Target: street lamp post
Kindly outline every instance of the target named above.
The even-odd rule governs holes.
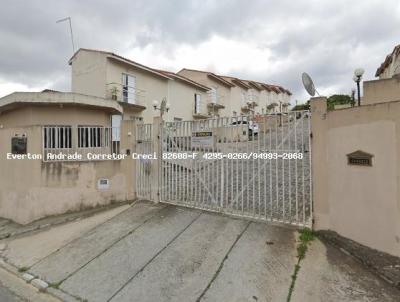
[[[160,106],[159,104],[160,103],[156,100],[153,101],[153,106],[154,110],[158,110],[160,111],[160,115],[162,121],[163,120],[163,116],[165,112],[168,112],[170,108],[170,104],[168,102],[167,104],[166,98],[163,98],[163,99]]]
[[[355,69],[353,79],[356,82],[357,86],[357,90],[358,102],[358,106],[362,105],[361,104],[360,98],[361,100],[360,91],[360,84],[362,77],[362,76],[364,73],[364,69],[360,68],[356,68],[358,69]]]

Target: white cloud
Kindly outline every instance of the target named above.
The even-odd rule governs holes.
[[[9,81],[4,80],[0,80],[0,97],[2,97],[12,93],[16,91],[41,91],[46,88],[45,86],[39,87],[30,87],[21,83],[7,82]]]
[[[174,50],[172,56],[159,56],[159,49],[160,45],[151,44],[143,48],[137,47],[127,53],[126,56],[157,68],[168,68],[177,71],[184,67],[188,68],[208,70],[224,74],[228,74],[234,71],[248,69],[256,73],[266,73],[273,68],[275,64],[270,58],[270,53],[269,49],[262,49],[258,47],[256,43],[246,42],[214,35],[209,39],[195,46],[187,44],[178,45]]]
[[[57,1],[42,0],[40,6],[33,1],[3,0],[0,12],[0,40],[4,42],[0,48],[0,76],[2,80],[0,96],[13,90],[36,90],[41,87],[68,91],[70,74],[67,62],[72,53],[67,24],[56,24],[55,20],[68,16],[72,16],[76,46],[82,47],[109,50],[150,66],[176,71],[184,67],[212,70],[219,73],[280,84],[294,93],[293,99],[303,100],[307,98],[301,85],[300,72],[307,71],[312,75],[318,88],[324,93],[348,93],[354,85],[351,79],[354,68],[362,67],[366,70],[365,79],[374,78],[375,70],[398,42],[398,29],[400,25],[400,3],[395,0],[366,0],[351,6],[347,0],[326,1],[314,0],[279,0],[274,1],[256,0],[249,1],[237,0],[172,0],[168,1],[156,0],[97,0],[94,7],[92,1],[64,0]]]

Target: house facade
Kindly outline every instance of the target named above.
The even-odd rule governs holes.
[[[207,111],[204,105],[210,88],[194,81],[170,72],[157,70],[138,63],[109,52],[87,49],[81,49],[69,60],[72,70],[72,92],[99,97],[118,102],[123,108],[122,120],[142,120],[146,123],[151,123],[154,117],[160,114],[159,110],[154,109],[153,104],[156,100],[159,104],[165,99],[169,104],[170,110],[163,116],[166,121],[181,120],[189,120],[201,118],[206,118]]]
[[[195,70],[191,69],[183,69],[176,74],[183,76],[208,87],[211,87],[205,100],[205,105],[207,108],[207,113],[209,117],[216,116],[226,116],[230,115],[230,110],[231,106],[230,102],[231,98],[231,88],[235,87],[235,85],[221,77],[211,72]]]
[[[397,45],[389,55],[387,55],[385,59],[376,71],[375,75],[378,79],[366,81],[363,81],[363,95],[361,101],[362,105],[366,105],[387,102],[400,101],[400,45]]]
[[[183,69],[177,73],[212,88],[212,97],[209,102],[218,104],[218,110],[209,113],[210,115],[225,116],[229,116],[253,114],[260,114],[286,112],[289,110],[291,92],[282,87],[249,80],[245,80],[229,76],[218,75],[210,72],[190,69]]]
[[[124,121],[117,127],[112,127],[113,120],[123,114],[123,107],[116,102],[111,102],[107,99],[74,93],[66,93],[51,91],[43,92],[16,92],[0,99],[0,143],[1,147],[0,165],[0,216],[24,224],[47,216],[60,214],[117,202],[132,200],[135,196],[134,179],[134,161],[122,158],[104,158],[102,154],[128,154],[133,147],[131,139],[134,121]]]

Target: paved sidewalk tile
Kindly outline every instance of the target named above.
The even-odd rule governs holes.
[[[51,254],[75,239],[81,236],[98,225],[108,220],[129,208],[129,205],[123,205],[84,219],[56,226],[49,229],[25,235],[21,237],[11,238],[4,241],[7,247],[2,255],[12,264],[21,268],[24,267],[29,267],[33,265],[37,262]]]
[[[119,215],[91,230],[78,239],[70,243],[58,251],[52,254],[31,268],[29,272],[50,283],[57,283],[63,280],[101,253],[119,239],[126,235],[149,219],[159,211],[163,207],[153,205],[149,203],[137,203]]]

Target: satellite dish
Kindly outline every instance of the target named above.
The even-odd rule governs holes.
[[[308,93],[311,96],[315,96],[316,92],[319,96],[319,94],[316,90],[313,82],[311,78],[307,73],[303,72],[302,75],[302,79],[303,85],[305,89]]]

